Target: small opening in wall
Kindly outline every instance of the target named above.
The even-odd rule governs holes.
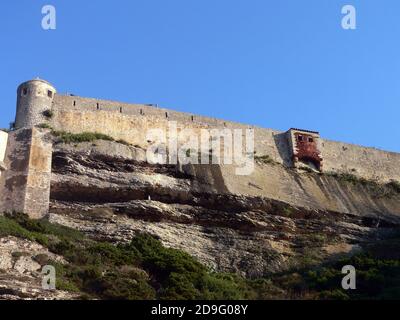
[[[308,142],[312,143],[313,141],[314,143],[314,139],[311,137],[309,137],[308,140]]]
[[[27,87],[26,89],[25,87],[23,90],[23,95],[27,95],[28,91]]]
[[[50,90],[48,90],[48,96],[49,98],[53,98],[53,92]]]
[[[165,112],[165,117],[168,118],[168,112]]]
[[[121,106],[120,108],[120,113],[122,113],[123,112],[123,108]]]
[[[301,135],[298,136],[298,141],[303,141],[303,136]]]
[[[100,106],[98,102],[96,105],[97,110],[101,109],[100,108]]]
[[[76,101],[73,101],[73,106],[76,106]]]
[[[191,119],[192,123],[194,120],[194,116],[192,114]]]
[[[144,114],[142,109],[140,109],[140,115],[143,115]]]

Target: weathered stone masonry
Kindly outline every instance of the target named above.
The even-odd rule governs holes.
[[[54,129],[78,133],[84,131],[96,131],[107,134],[117,139],[122,139],[139,146],[147,148],[146,131],[152,128],[159,128],[167,130],[168,121],[178,121],[178,129],[189,128],[194,129],[209,128],[254,129],[255,143],[255,151],[258,156],[267,155],[277,162],[290,167],[299,167],[303,165],[296,160],[296,149],[293,145],[292,133],[301,132],[306,136],[310,135],[314,137],[315,148],[320,158],[321,169],[326,172],[347,172],[368,179],[378,180],[384,182],[395,180],[400,181],[400,154],[376,149],[322,139],[318,133],[296,129],[285,132],[206,117],[164,109],[142,104],[131,104],[73,96],[55,95],[52,107],[54,114],[51,123]]]
[[[50,188],[52,146],[49,136],[49,130],[35,128],[41,124],[46,123],[56,130],[78,133],[87,131],[107,134],[118,140],[122,139],[132,144],[147,148],[149,144],[146,138],[146,130],[157,128],[167,130],[169,121],[177,121],[179,131],[186,128],[197,130],[204,128],[254,129],[256,156],[266,155],[275,161],[289,167],[298,167],[307,166],[317,170],[351,173],[367,179],[374,179],[384,182],[392,180],[400,181],[400,154],[322,139],[317,132],[295,129],[284,132],[169,110],[150,105],[140,104],[131,104],[66,95],[59,95],[51,84],[42,80],[32,80],[19,85],[17,93],[17,105],[15,129],[8,134],[0,131],[0,211],[23,211],[34,217],[41,217],[47,213],[49,200]]]
[[[44,130],[35,128],[23,128],[12,132],[8,136],[8,141],[4,161],[5,169],[0,178],[0,212],[9,212],[13,211],[26,213],[35,218],[39,218],[45,215],[48,211],[50,191],[51,165],[52,145],[48,130]]]

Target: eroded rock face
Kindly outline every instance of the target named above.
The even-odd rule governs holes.
[[[195,166],[151,165],[145,162],[145,150],[111,142],[98,141],[74,145],[56,145],[53,156],[50,212],[47,218],[52,222],[80,230],[93,239],[115,243],[125,243],[144,231],[160,239],[165,246],[183,250],[196,257],[203,263],[215,271],[234,272],[252,278],[332,259],[358,252],[364,244],[377,241],[389,235],[399,227],[399,194],[388,198],[376,198],[365,186],[344,185],[330,177],[305,176],[272,164],[256,164],[256,172],[260,173],[260,177],[271,178],[278,187],[282,180],[282,190],[276,190],[259,179],[253,179],[251,183],[232,176],[227,176],[228,169],[217,165]],[[12,237],[0,238],[0,299],[76,299],[73,294],[60,291],[46,291],[41,287],[44,256],[63,263],[69,263],[37,243]],[[323,199],[328,199],[325,206]]]
[[[288,171],[286,179],[293,179],[293,188],[299,188],[290,202],[246,192],[232,192],[232,178],[227,179],[226,170],[216,165],[190,167],[151,165],[143,161],[143,150],[127,146],[115,148],[115,143],[101,141],[97,143],[72,146],[57,145],[53,157],[50,221],[69,226],[83,231],[94,238],[114,242],[128,242],[139,232],[148,232],[157,237],[167,246],[181,249],[195,256],[203,263],[218,271],[236,272],[248,277],[256,277],[301,265],[307,260],[316,262],[326,259],[334,259],[341,255],[355,253],[363,243],[383,238],[399,225],[398,210],[392,214],[391,208],[398,208],[399,196],[388,199],[377,199],[365,189],[354,186],[342,186],[332,178],[312,178],[316,181]],[[320,188],[319,192],[332,202],[322,209],[321,202],[312,200],[313,194],[305,193],[301,200],[301,180],[316,184],[304,191]],[[257,164],[257,170],[261,172],[290,170],[271,165]],[[334,202],[343,203],[343,210],[329,210],[342,207],[330,204]],[[330,196],[325,190],[341,190]],[[351,203],[350,199],[357,199],[357,204]],[[344,194],[351,191],[351,197]],[[294,205],[298,198],[299,205]]]

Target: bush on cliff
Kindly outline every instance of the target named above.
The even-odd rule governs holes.
[[[84,132],[75,134],[73,133],[63,131],[59,131],[53,130],[52,133],[54,136],[58,138],[58,142],[67,144],[74,143],[93,142],[97,140],[114,141],[117,143],[122,144],[129,146],[132,145],[126,141],[122,139],[116,140],[112,137],[108,135],[102,133],[96,132]]]
[[[87,238],[78,231],[42,220],[32,220],[22,214],[14,214],[0,217],[0,236],[11,235],[36,241],[48,247],[50,251],[63,256],[70,263],[66,266],[56,262],[48,262],[55,266],[57,271],[57,289],[77,291],[89,298],[110,299],[240,299],[249,298],[252,290],[247,281],[236,275],[232,275],[212,273],[208,269],[187,253],[174,249],[166,248],[157,240],[151,236],[143,234],[136,237],[129,243],[116,245],[104,242],[98,242]]]
[[[278,298],[305,299],[400,299],[400,235],[387,240],[374,243],[365,248],[365,252],[354,257],[331,263],[308,270],[298,270],[272,275],[267,279],[247,280],[235,274],[214,273],[187,253],[174,249],[166,248],[154,237],[145,234],[137,235],[130,243],[115,245],[105,242],[100,242],[89,239],[78,231],[43,220],[32,220],[21,214],[9,214],[0,218],[0,238],[9,235],[39,242],[53,252],[63,256],[70,263],[65,265],[52,261],[47,261],[45,257],[36,257],[41,265],[53,264],[57,271],[57,288],[80,293],[83,298],[110,299],[274,299]],[[344,265],[353,265],[357,271],[357,290],[344,291],[341,287],[342,274],[341,270]]]
[[[381,183],[377,181],[363,178],[350,173],[343,173],[329,172],[325,175],[336,178],[340,182],[355,185],[363,186],[367,190],[376,198],[390,198],[400,194],[400,182],[393,180],[387,183]]]
[[[73,143],[92,142],[98,140],[114,141],[115,140],[111,137],[105,134],[94,132],[85,132],[77,134],[61,131],[53,131],[52,134],[58,138],[60,142],[67,143]]]

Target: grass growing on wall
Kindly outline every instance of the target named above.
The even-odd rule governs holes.
[[[268,155],[264,155],[260,156],[254,156],[254,160],[260,163],[267,164],[276,164],[276,162]]]
[[[400,182],[393,180],[386,185],[388,186],[392,189],[398,193],[400,193]]]
[[[58,131],[54,130],[50,124],[46,123],[42,123],[36,126],[39,128],[46,129],[50,129],[53,135],[58,138],[57,142],[62,143],[68,143],[66,144],[75,143],[92,142],[98,140],[112,141],[121,144],[128,146],[132,146],[130,143],[122,139],[115,140],[114,138],[108,135],[102,133],[94,132],[84,132],[76,134],[64,131]]]
[[[85,132],[77,134],[61,131],[53,131],[52,134],[58,138],[60,142],[67,143],[73,143],[92,142],[98,140],[115,141],[113,138],[105,134],[94,132]]]
[[[37,125],[38,128],[45,129],[52,129],[51,125],[47,123],[40,123],[42,124]]]
[[[400,182],[392,180],[391,182],[385,184],[372,180],[366,179],[362,177],[359,177],[353,174],[347,173],[337,173],[331,172],[333,173],[326,173],[327,176],[333,177],[340,182],[348,183],[354,185],[360,185],[365,187],[369,191],[377,198],[385,198],[385,197],[389,198],[400,194]]]
[[[49,119],[53,118],[54,114],[52,110],[48,109],[48,110],[43,111],[42,115],[43,113],[43,117],[44,116]]]
[[[112,137],[108,135],[96,132],[84,132],[76,134],[68,132],[62,131],[54,131],[53,129],[52,133],[54,136],[58,138],[58,142],[70,144],[68,143],[75,143],[92,142],[98,140],[112,141],[129,146],[131,145],[123,139],[116,140]]]

